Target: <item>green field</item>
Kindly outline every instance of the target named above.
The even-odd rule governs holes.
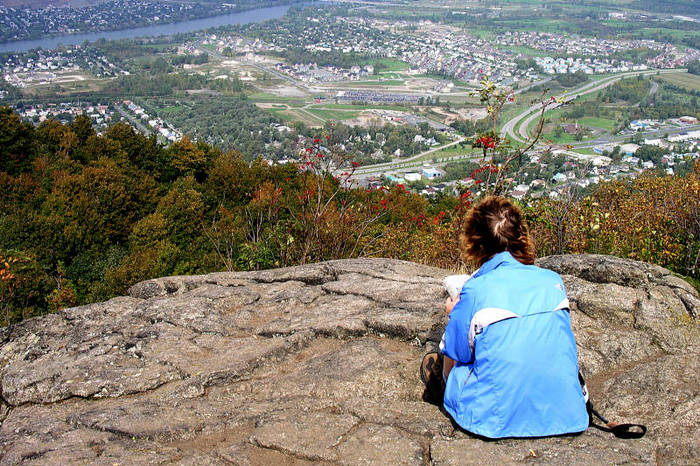
[[[562,20],[546,18],[536,18],[534,19],[510,19],[499,22],[499,26],[505,30],[516,30],[525,31],[532,30],[536,31],[558,33],[570,26],[568,22]]]
[[[379,64],[385,66],[379,72],[389,72],[404,71],[409,69],[409,65],[407,63],[400,60],[389,58],[379,58],[369,62],[370,65],[376,66]]]
[[[168,112],[176,111],[180,111],[186,109],[187,107],[183,105],[175,105],[171,106],[168,106],[163,108],[161,111]]]
[[[314,115],[325,120],[339,120],[337,121],[347,120],[355,118],[363,112],[359,110],[344,110],[322,109],[315,109],[311,108],[307,110]]]
[[[594,117],[584,117],[577,120],[580,125],[603,129],[607,131],[612,132],[619,124],[614,120],[606,118]]]
[[[575,143],[577,142],[573,135],[571,135],[565,132],[562,133],[561,136],[557,137],[555,135],[554,132],[544,133],[540,136],[539,142],[546,142],[550,141],[553,143],[565,144],[570,143]]]
[[[346,84],[349,87],[360,86],[358,87],[371,86],[400,86],[404,85],[405,81],[401,80],[393,80],[390,79],[386,80],[361,81],[354,82],[350,82]]]
[[[303,98],[295,97],[286,97],[275,94],[263,92],[256,92],[254,93],[248,94],[248,98],[251,102],[255,102],[279,104],[286,104],[290,106],[302,106],[306,103]]]
[[[584,155],[600,155],[591,149],[585,148],[581,148],[579,149],[575,148],[571,151]]]
[[[319,126],[325,122],[319,117],[314,118],[314,116],[298,110],[292,109],[278,109],[268,109],[268,111],[285,122],[289,122],[300,121],[310,126]]]
[[[321,103],[308,106],[309,109],[320,109],[359,110],[377,109],[384,110],[391,110],[407,112],[414,112],[412,108],[403,106],[395,105],[364,104],[354,105],[356,104],[346,104],[324,103]]]
[[[500,122],[498,126],[499,132],[504,124],[524,111],[527,107],[524,105],[518,105],[517,103],[514,105],[507,105],[502,108],[500,115]]]
[[[409,76],[405,74],[397,72],[380,72],[379,74],[381,78],[386,79],[398,80],[398,79],[402,80],[407,78]]]
[[[468,32],[471,36],[482,39],[488,40],[492,40],[497,35],[494,31],[483,29],[470,29]]]
[[[533,56],[547,56],[552,54],[541,50],[532,48],[524,46],[520,46],[502,45],[498,44],[497,47],[503,49],[509,50],[515,53],[519,53],[524,55]]]
[[[545,113],[546,120],[553,124],[564,124],[576,123],[588,127],[588,126],[605,130],[611,132],[619,125],[615,120],[607,118],[588,116],[573,120],[562,121],[562,115],[565,110],[561,108],[558,108]],[[565,133],[560,137],[556,138],[553,133],[546,134],[542,133],[541,139],[550,139],[555,142],[562,143],[576,142],[573,136]],[[528,134],[532,134],[540,119],[534,119],[528,126]],[[518,131],[517,125],[515,130]]]
[[[481,149],[472,149],[470,145],[468,145],[463,148],[457,145],[442,149],[438,149],[437,151],[430,153],[416,159],[414,161],[431,161],[434,159],[445,159],[461,155],[470,154],[479,154]]]
[[[689,31],[677,30],[671,27],[660,27],[656,28],[650,27],[645,27],[634,32],[634,35],[640,38],[656,38],[662,35],[671,39],[669,41],[680,47],[687,47],[687,44],[682,43],[682,39],[691,37],[698,32],[694,31]]]
[[[682,72],[678,73],[674,73],[662,74],[655,77],[655,79],[659,79],[686,89],[691,90],[700,91],[700,76],[691,74],[686,72]]]
[[[457,87],[468,89],[472,89],[472,87],[465,81],[455,78],[442,76],[435,74],[427,73],[422,74],[418,74],[411,76],[417,78],[428,78],[433,79],[437,81],[448,81],[453,83]]]
[[[576,120],[580,125],[589,126],[612,132],[617,127],[618,123],[615,119],[591,116],[585,116]],[[556,124],[561,122],[562,115],[569,107],[561,107],[549,110],[545,114],[545,118],[551,122]],[[605,89],[604,89],[578,97],[575,101],[579,102],[586,101],[593,101],[599,99],[601,93],[605,92]],[[531,134],[540,119],[534,119],[528,126],[528,134]],[[505,122],[519,113],[513,110],[508,109],[508,116],[502,120]],[[517,133],[520,125],[516,125],[515,130]],[[558,141],[561,142],[571,142],[569,141]]]

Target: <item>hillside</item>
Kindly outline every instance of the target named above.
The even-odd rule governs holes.
[[[447,268],[461,267],[457,243],[462,215],[475,199],[483,195],[490,176],[504,176],[486,165],[471,174],[473,186],[455,197],[446,193],[428,198],[409,192],[403,185],[379,189],[358,189],[346,183],[356,166],[337,151],[333,133],[319,133],[317,139],[307,139],[301,163],[270,166],[261,159],[248,164],[237,152],[226,152],[185,138],[166,147],[119,122],[98,136],[84,116],[67,126],[50,119],[37,126],[22,122],[16,114],[4,107],[0,112],[0,183],[7,188],[0,191],[0,317],[2,325],[67,307],[101,301],[124,294],[130,285],[159,276],[263,269],[360,256],[391,257]],[[539,255],[592,252],[629,257],[665,266],[680,274],[696,279],[700,278],[700,162],[686,176],[665,176],[652,171],[634,181],[611,181],[586,192],[573,188],[567,197],[522,200]],[[331,166],[347,168],[339,178],[333,178]]]

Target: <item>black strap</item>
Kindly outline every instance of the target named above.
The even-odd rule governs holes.
[[[619,424],[611,427],[611,432],[617,437],[623,439],[636,439],[640,438],[644,436],[647,430],[646,426],[639,424]],[[639,430],[632,430],[637,429]]]
[[[632,423],[619,424],[609,421],[594,409],[590,399],[587,404],[587,408],[590,406],[589,416],[590,420],[590,425],[604,431],[613,433],[616,437],[624,439],[635,439],[643,437],[647,430],[646,426],[641,424],[630,424]],[[603,422],[605,426],[598,425],[593,422],[591,414]]]
[[[586,406],[589,417],[589,426],[611,433],[617,437],[623,439],[637,439],[643,437],[647,431],[646,426],[641,424],[630,424],[632,423],[619,424],[609,421],[595,409],[592,402],[583,377],[579,370],[579,379],[586,402]],[[600,426],[594,422],[594,416],[604,423],[606,426]]]

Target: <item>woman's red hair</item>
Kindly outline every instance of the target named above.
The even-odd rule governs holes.
[[[480,266],[496,254],[505,251],[509,251],[515,259],[524,264],[534,264],[535,255],[534,250],[534,245],[529,235],[527,226],[519,208],[503,197],[495,196],[488,196],[470,210],[466,216],[463,229],[460,235],[460,247],[464,260]]]

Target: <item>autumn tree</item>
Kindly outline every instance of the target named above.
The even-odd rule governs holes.
[[[9,107],[0,107],[0,171],[13,175],[30,170],[32,159],[35,153],[34,129],[31,124],[22,122],[18,115],[12,111]]]

